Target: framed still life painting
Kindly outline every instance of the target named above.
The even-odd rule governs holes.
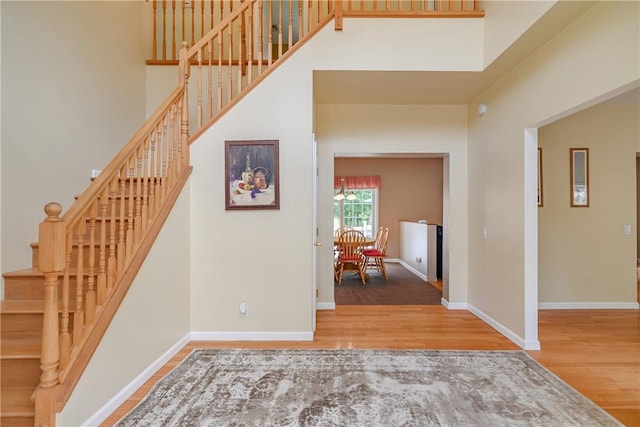
[[[246,210],[279,209],[279,173],[278,140],[252,140],[248,141],[225,141],[225,210]]]

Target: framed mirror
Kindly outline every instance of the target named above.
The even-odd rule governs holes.
[[[570,185],[571,207],[589,207],[589,148],[570,148]]]

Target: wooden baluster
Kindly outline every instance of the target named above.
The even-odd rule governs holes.
[[[203,104],[202,103],[203,82],[202,81],[203,77],[202,66],[202,49],[198,49],[197,54],[197,71],[198,79],[197,84],[198,82],[197,91],[197,123],[198,129],[202,127]]]
[[[313,12],[312,5],[312,0],[309,0],[308,2],[307,13],[307,19],[308,23],[307,27],[307,31],[310,31],[312,27],[312,10]]]
[[[248,63],[247,82],[248,86],[252,81],[253,59],[253,54],[254,50],[253,43],[254,43],[253,36],[254,29],[253,14],[253,5],[248,10],[248,21],[249,25],[248,38],[248,47],[249,45],[248,53],[248,57],[247,61]]]
[[[270,68],[273,60],[272,56],[273,48],[273,23],[272,19],[273,11],[273,2],[269,2],[268,17],[268,23],[269,27],[268,34],[268,68]]]
[[[258,12],[259,20],[258,18],[259,24],[258,23],[259,31],[258,30],[259,37],[259,43],[258,50],[259,54],[258,58],[258,76],[262,75],[262,69],[264,54],[264,45],[263,34],[264,30],[263,25],[263,16],[264,11],[263,7],[263,3],[261,0],[258,4],[259,14]]]
[[[282,13],[283,5],[282,0],[279,0],[278,7],[279,7],[278,14],[278,58],[282,57],[283,51],[283,18]]]
[[[194,4],[196,0],[192,0],[191,11],[191,45],[193,46],[195,43],[195,12],[196,8],[195,4]]]
[[[222,65],[223,35],[222,31],[217,34],[218,42],[218,62],[217,73],[218,77],[217,88],[218,92],[217,103],[217,111],[219,112],[222,107]]]
[[[288,0],[289,6],[288,28],[288,48],[290,48],[294,45],[293,38],[293,4],[291,0]]]
[[[220,21],[224,20],[224,1],[220,1],[219,3],[220,9]],[[222,55],[222,51],[219,51],[219,55]]]
[[[162,36],[162,61],[166,60],[166,48],[167,50],[166,41],[166,0],[162,0],[162,23],[163,27]]]
[[[70,315],[69,311],[70,295],[70,269],[73,235],[72,231],[67,234],[65,241],[66,246],[65,251],[65,263],[63,277],[62,294],[61,303],[62,303],[60,319],[60,363],[59,368],[61,371],[65,369],[69,361],[70,356],[71,340],[69,329],[69,319]]]
[[[170,192],[173,187],[173,183],[176,176],[175,158],[176,146],[180,137],[180,127],[181,113],[182,109],[179,103],[176,106],[172,119],[170,127],[171,136],[169,140],[168,150],[167,191]]]
[[[188,88],[188,78],[190,75],[190,63],[187,56],[188,54],[187,46],[183,45],[181,52],[181,61],[183,69],[182,72],[185,77],[185,88],[182,100],[182,110],[179,147],[179,157],[182,161],[179,165],[179,172],[184,168],[181,166],[186,166],[190,163],[188,141],[189,135],[189,117]]]
[[[247,69],[247,65],[244,60],[247,57],[246,52],[247,47],[246,42],[246,26],[245,21],[246,19],[245,12],[242,12],[240,19],[240,33],[239,56],[238,60],[239,68],[239,86],[238,93],[242,92],[241,76],[246,75]]]
[[[304,33],[304,27],[303,22],[304,24],[303,15],[303,2],[299,0],[298,5],[298,38],[299,40],[303,37]]]
[[[153,36],[152,45],[152,59],[155,60],[157,59],[157,22],[156,24],[157,18],[157,1],[159,0],[152,0],[152,10],[153,8],[152,17],[152,29],[153,33],[152,38]]]
[[[45,220],[39,224],[39,249],[38,266],[44,275],[44,307],[41,355],[41,365],[40,388],[44,389],[53,387],[58,383],[59,373],[59,341],[58,308],[58,279],[65,266],[65,224],[60,217],[62,206],[57,203],[48,203],[44,209],[47,216]]]
[[[343,16],[342,1],[340,0],[336,3],[335,13],[335,17],[334,30],[337,31],[342,31],[343,29]]]
[[[142,178],[143,182],[142,197],[142,202],[141,219],[142,217],[141,227],[143,232],[147,231],[149,219],[149,182],[150,178],[149,173],[150,155],[149,148],[150,138],[146,136],[143,146],[143,159]]]
[[[109,184],[109,190],[111,204],[110,209],[110,220],[109,243],[109,255],[107,263],[107,289],[109,294],[114,284],[116,276],[118,272],[117,267],[117,257],[116,253],[117,249],[116,239],[117,227],[117,194],[117,175]]]
[[[212,62],[213,50],[213,41],[209,40],[207,43],[207,47],[209,56],[208,63],[208,80],[207,87],[208,91],[207,95],[208,119],[212,119],[210,118],[213,117],[213,66]]]
[[[90,220],[89,225],[89,248],[88,271],[86,302],[86,324],[90,325],[94,322],[96,313],[96,296],[95,273],[95,249],[96,241],[95,236],[97,209],[97,204],[94,200],[89,209]]]
[[[161,139],[158,142],[158,163],[160,167],[158,177],[159,190],[157,193],[157,203],[159,208],[164,200],[166,195],[165,188],[165,174],[167,165],[166,162],[166,148],[168,136],[168,127],[170,115],[173,114],[174,107],[173,105],[164,119],[163,124],[163,131]]]
[[[176,58],[176,41],[177,37],[176,26],[176,0],[172,0],[172,27],[171,40],[172,44],[171,49],[171,58],[174,59]]]
[[[134,154],[136,160],[135,175],[132,179],[135,179],[135,206],[134,229],[134,248],[138,246],[142,236],[142,214],[141,209],[142,205],[142,201],[141,197],[142,193],[142,179],[141,175],[142,163],[142,148],[140,145]]]
[[[213,0],[209,0],[210,8],[210,28],[208,29],[212,29],[215,25],[214,20],[214,2]]]
[[[161,154],[163,135],[164,123],[166,120],[166,115],[162,118],[162,122],[158,126],[157,131],[157,135],[155,149],[155,160],[156,170],[154,176],[154,187],[155,197],[154,211],[158,212],[160,208],[161,194],[161,170],[162,152]]]
[[[82,338],[84,330],[85,320],[84,287],[84,241],[87,230],[85,216],[83,219],[76,224],[77,255],[76,262],[76,287],[75,291],[76,299],[74,318],[73,335],[73,341],[74,345],[78,345]]]
[[[228,73],[227,96],[227,105],[231,102],[232,98],[233,85],[232,80],[232,67],[233,45],[233,32],[232,21],[228,27],[228,57],[229,55],[228,62]]]
[[[150,218],[154,218],[155,216],[157,204],[156,197],[156,191],[157,169],[156,171],[157,160],[156,143],[159,133],[159,128],[157,128],[154,134],[153,132],[151,139],[150,156],[150,164],[149,168],[151,176],[150,182],[149,201],[149,214]]]
[[[206,32],[205,31],[205,1],[203,0],[199,3],[201,3],[201,33],[199,38],[202,39],[204,36]]]
[[[182,14],[181,18],[182,18],[181,36],[181,41],[185,41],[186,39],[186,0],[182,0],[181,9],[182,7]]]
[[[126,244],[125,255],[126,262],[128,262],[133,253],[134,235],[134,209],[135,205],[134,190],[135,185],[133,181],[134,177],[134,167],[135,163],[133,158],[129,158],[128,163],[129,172],[127,178],[129,189],[128,210],[127,229],[125,239]]]
[[[189,118],[188,97],[188,93],[186,90],[183,95],[182,108],[181,133],[180,141],[178,147],[178,171],[182,171],[187,165],[188,167],[190,161],[189,156],[189,149],[188,145],[189,131]]]
[[[125,225],[126,189],[126,162],[121,168],[119,174],[120,191],[119,218],[118,222],[119,226],[117,253],[117,270],[121,272],[124,267],[126,256],[126,236]]]
[[[106,300],[107,280],[107,266],[106,247],[107,233],[106,225],[107,217],[108,195],[108,186],[105,187],[99,197],[100,219],[100,230],[98,267],[97,288],[97,305],[102,306]]]
[[[168,132],[164,142],[163,157],[164,161],[163,174],[163,202],[171,187],[171,182],[172,164],[171,160],[172,146],[175,135],[175,125],[178,106],[173,104],[169,118]]]
[[[474,11],[478,11],[480,10],[479,5],[479,0],[474,0],[473,3],[473,9]]]

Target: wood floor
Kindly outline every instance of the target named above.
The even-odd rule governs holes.
[[[530,355],[627,426],[640,426],[640,313],[635,310],[540,310],[539,315],[539,337],[543,349],[539,351],[529,351]],[[338,306],[336,310],[320,311],[317,317],[317,330],[313,342],[191,342],[137,391],[101,425],[110,427],[137,404],[157,381],[179,363],[194,348],[242,347],[247,348],[376,348],[399,349],[474,349],[481,350],[519,348],[469,312],[462,310],[448,310],[441,306]]]

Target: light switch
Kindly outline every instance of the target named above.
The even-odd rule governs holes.
[[[627,235],[631,235],[631,225],[626,224],[628,225],[624,225],[624,234]]]
[[[488,233],[487,227],[484,227],[483,230],[483,238],[486,239],[487,239]]]

